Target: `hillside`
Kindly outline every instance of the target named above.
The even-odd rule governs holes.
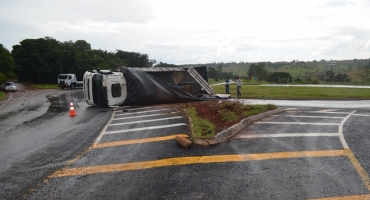
[[[293,78],[302,78],[309,77],[311,78],[323,76],[325,73],[325,69],[326,61],[323,60],[319,61],[307,61],[309,62],[297,61],[288,62],[266,62],[266,69],[270,72],[289,72]],[[347,74],[352,78],[352,82],[356,82],[361,81],[360,77],[357,74],[361,73],[366,68],[370,69],[370,59],[355,59],[353,60],[346,60],[336,61],[336,66],[332,69],[335,74]],[[234,62],[229,63],[215,63],[197,64],[189,65],[192,66],[203,66],[212,67],[217,69],[222,64],[222,72],[231,72],[235,75],[246,76],[248,70],[251,63],[245,62],[240,62],[238,63]],[[332,70],[329,66],[326,70]]]

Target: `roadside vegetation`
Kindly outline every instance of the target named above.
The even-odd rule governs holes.
[[[276,106],[271,104],[263,105],[246,105],[241,103],[237,101],[222,101],[217,100],[213,101],[209,101],[188,103],[182,106],[186,111],[188,116],[191,118],[191,122],[193,126],[193,133],[192,138],[198,138],[207,139],[212,138],[218,133],[230,127],[235,124],[239,123],[242,119],[268,111],[273,110],[277,108]]]
[[[6,95],[6,93],[2,91],[0,91],[0,101],[4,99],[5,99]]]
[[[352,60],[337,60],[335,66],[326,66],[327,61],[323,60],[317,61],[316,60],[310,61],[301,61],[295,60],[291,61],[271,62],[261,62],[257,63],[245,62],[232,62],[226,63],[222,62],[218,63],[191,64],[183,66],[208,66],[208,78],[216,80],[225,80],[225,78],[232,78],[237,75],[246,80],[264,81],[272,83],[279,83],[284,84],[288,83],[299,84],[332,84],[336,83],[341,84],[370,84],[370,59],[354,59]]]
[[[30,84],[30,86],[40,89],[57,89],[58,87],[58,85],[56,84]]]
[[[362,88],[346,88],[324,87],[284,86],[272,86],[250,85],[243,85],[241,88],[241,92],[242,96],[238,98],[253,99],[292,99],[313,100],[317,99],[338,100],[352,100],[357,99],[361,100],[370,99],[370,89]],[[225,85],[213,85],[213,87],[215,94],[225,94]],[[230,87],[230,91],[232,96],[236,97],[236,85],[231,83]]]

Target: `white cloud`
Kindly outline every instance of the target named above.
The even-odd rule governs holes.
[[[178,0],[174,1],[166,0],[89,0],[75,0],[57,1],[35,0],[23,1],[19,0],[3,1],[0,10],[0,43],[11,50],[12,46],[27,38],[36,38],[51,36],[60,41],[84,39],[91,44],[92,48],[113,51],[117,49],[146,53],[153,59],[175,64],[188,63],[256,61],[268,61],[338,59],[368,58],[370,30],[370,2],[362,0],[315,0],[307,1],[285,0],[280,1],[268,0],[255,1],[235,0],[230,1],[222,0]]]

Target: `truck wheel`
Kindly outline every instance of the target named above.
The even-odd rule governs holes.
[[[63,85],[61,88],[62,89],[64,89]]]
[[[70,86],[72,90],[75,88],[75,85],[73,84]]]

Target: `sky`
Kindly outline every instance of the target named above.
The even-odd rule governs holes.
[[[91,44],[92,49],[100,49],[112,52],[119,50],[148,54],[149,58],[170,64],[200,64],[226,62],[273,62],[299,60],[299,61],[328,60],[370,59],[370,0],[188,0],[32,0],[0,0],[0,41],[9,51],[23,40],[51,37],[61,42],[83,40]]]

